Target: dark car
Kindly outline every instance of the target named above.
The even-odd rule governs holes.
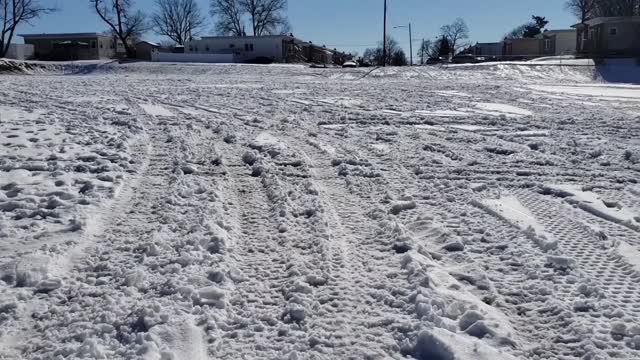
[[[429,65],[441,64],[446,62],[446,60],[444,58],[440,57],[433,57],[428,59],[427,58],[426,64]]]
[[[463,55],[457,55],[453,57],[452,62],[455,64],[463,64],[476,63],[479,61],[478,60],[475,55],[465,54]]]

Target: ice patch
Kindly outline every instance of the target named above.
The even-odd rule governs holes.
[[[460,111],[452,110],[435,110],[431,111],[425,110],[418,110],[414,112],[420,115],[424,115],[438,117],[456,117],[467,116],[472,115],[472,113]]]
[[[640,211],[623,207],[622,205],[616,202],[610,202],[593,192],[587,191],[582,191],[582,187],[575,185],[545,185],[547,191],[564,197],[567,202],[575,204],[581,209],[590,213],[593,215],[615,223],[623,225],[637,231],[640,231]]]
[[[574,95],[589,96],[607,100],[632,100],[636,99],[640,100],[640,87],[628,85],[623,86],[607,85],[598,86],[594,85],[567,85],[559,86],[539,85],[529,85],[528,87],[535,90],[548,92]]]
[[[510,105],[497,103],[475,103],[475,106],[479,109],[486,111],[501,113],[508,115],[515,116],[530,116],[534,114],[531,111]]]
[[[448,127],[465,131],[473,132],[494,131],[498,129],[495,129],[497,128],[474,125],[462,124],[458,124],[454,125],[447,125]]]
[[[546,137],[550,136],[550,131],[546,130],[524,130],[526,131],[508,132],[501,132],[496,135],[502,136],[517,137]]]
[[[494,348],[479,340],[475,339],[440,328],[434,328],[434,329],[421,332],[418,336],[413,355],[415,359],[420,360],[517,360],[512,356]]]
[[[175,116],[173,113],[164,107],[154,104],[139,104],[140,107],[148,114],[154,116],[160,116],[171,117]]]
[[[450,90],[445,90],[441,91],[436,91],[435,93],[442,95],[448,96],[453,95],[451,96],[468,97],[472,97],[472,95],[460,91]]]
[[[447,131],[446,127],[434,125],[421,124],[417,124],[419,125],[414,125],[415,128],[421,130],[443,131]]]
[[[289,101],[300,104],[305,105],[311,105],[311,102],[305,100],[293,98],[292,97]]]
[[[522,205],[516,197],[512,196],[503,196],[498,199],[485,199],[481,201],[474,200],[473,203],[477,206],[520,229],[532,240],[545,251],[556,249],[558,244],[551,234],[546,231],[544,227],[536,219],[529,209]]]
[[[0,105],[0,123],[4,122],[13,121],[33,121],[38,119],[44,112],[41,110],[31,110],[27,111],[17,108],[7,106],[3,105]]]

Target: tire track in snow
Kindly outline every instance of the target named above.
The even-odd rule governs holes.
[[[192,315],[175,309],[169,295],[178,293],[173,287],[185,280],[179,276],[181,265],[189,266],[188,258],[172,258],[169,248],[180,249],[166,239],[154,238],[167,220],[167,216],[179,217],[184,213],[186,221],[176,221],[176,232],[181,233],[190,221],[198,219],[189,208],[180,209],[180,204],[165,202],[167,191],[176,191],[172,174],[175,165],[172,160],[176,144],[167,145],[167,136],[171,131],[170,127],[158,125],[158,120],[154,118],[147,129],[148,137],[148,165],[140,169],[139,181],[131,183],[130,198],[124,198],[114,207],[112,216],[102,219],[101,232],[96,234],[93,242],[83,247],[87,253],[76,261],[74,267],[69,270],[71,281],[59,290],[63,300],[46,311],[38,310],[33,313],[35,328],[32,339],[22,350],[26,353],[50,356],[60,354],[86,356],[128,357],[130,351],[149,354],[184,349],[186,353],[175,355],[177,359],[206,358],[206,348],[202,345],[204,334],[201,328],[188,324],[194,322]],[[47,347],[45,342],[54,340],[76,345],[61,351]],[[95,337],[101,333],[113,336],[114,332],[118,343],[108,342],[102,343]],[[174,333],[172,326],[187,326],[181,334]],[[52,327],[65,330],[53,334],[48,331]],[[66,317],[70,313],[74,314],[73,320]],[[153,335],[138,336],[147,332]]]
[[[279,334],[283,324],[281,318],[287,303],[282,293],[282,288],[287,279],[287,265],[289,253],[279,243],[277,227],[274,220],[278,216],[273,211],[260,178],[251,176],[245,168],[236,167],[229,170],[229,178],[224,184],[226,192],[233,195],[231,208],[238,226],[232,233],[235,245],[231,255],[244,279],[235,285],[229,297],[230,304],[225,321],[226,328],[221,329],[225,334],[215,343],[212,351],[217,358],[235,358],[249,349],[257,355],[269,357],[280,353]],[[257,330],[253,336],[247,336],[250,330]]]
[[[349,189],[342,178],[337,175],[338,170],[326,161],[317,162],[312,159],[326,159],[325,155],[304,140],[297,139],[296,146],[302,151],[310,166],[310,171],[317,186],[324,209],[328,216],[329,228],[332,229],[330,242],[339,261],[334,264],[338,283],[344,283],[340,296],[349,300],[336,309],[334,316],[338,319],[345,318],[352,333],[342,332],[344,345],[333,350],[332,354],[345,356],[356,354],[373,357],[388,356],[399,351],[399,339],[392,335],[397,327],[402,327],[404,323],[416,321],[411,314],[412,310],[404,297],[409,295],[409,285],[404,279],[400,268],[398,256],[394,254],[388,239],[380,238],[378,223],[367,215],[363,210],[380,208],[375,202],[376,197],[382,199],[384,195],[379,191],[386,187],[377,178],[367,186],[368,179],[363,182],[367,190],[366,195],[356,190],[359,186]],[[358,157],[356,149],[344,149],[346,154]],[[338,320],[333,326],[344,327]],[[327,316],[323,316],[321,322],[327,322]],[[321,300],[321,294],[315,295]],[[373,342],[378,346],[372,347]]]
[[[626,334],[619,334],[621,324],[625,324],[627,329],[637,325],[640,312],[640,287],[636,284],[640,276],[628,263],[614,254],[601,237],[579,220],[575,210],[547,199],[542,195],[526,190],[514,190],[514,194],[551,236],[558,241],[558,250],[547,256],[545,261],[537,260],[545,268],[533,268],[535,277],[524,278],[522,290],[526,296],[514,297],[514,292],[507,292],[505,298],[513,298],[519,316],[523,334],[536,334],[539,342],[546,345],[533,347],[527,351],[543,358],[555,358],[561,354],[568,357],[620,352],[626,348],[636,346]],[[521,303],[525,298],[532,301]],[[529,331],[525,330],[529,327],[534,327]],[[530,264],[535,264],[535,259]]]

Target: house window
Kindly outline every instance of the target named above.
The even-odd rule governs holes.
[[[93,50],[94,49],[97,47],[96,42],[96,40],[90,40],[90,46]]]
[[[209,46],[207,45],[205,49],[206,51],[207,52],[211,51],[210,50]]]
[[[609,35],[611,36],[615,36],[619,33],[618,32],[617,28],[613,27],[609,29]]]
[[[235,44],[230,44],[229,47],[230,48],[232,49],[235,48]]]
[[[103,47],[103,43],[101,40],[100,43],[99,42],[100,45],[101,50]]]
[[[551,48],[551,40],[549,39],[545,39],[544,42],[544,50],[550,50]]]
[[[249,51],[249,44],[246,44],[244,45],[245,51]]]
[[[250,44],[250,51],[254,51],[254,45],[252,44]]]

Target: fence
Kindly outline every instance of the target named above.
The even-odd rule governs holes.
[[[207,54],[185,53],[174,53],[152,52],[151,57],[153,62],[168,62],[191,63],[234,63],[234,54]]]

